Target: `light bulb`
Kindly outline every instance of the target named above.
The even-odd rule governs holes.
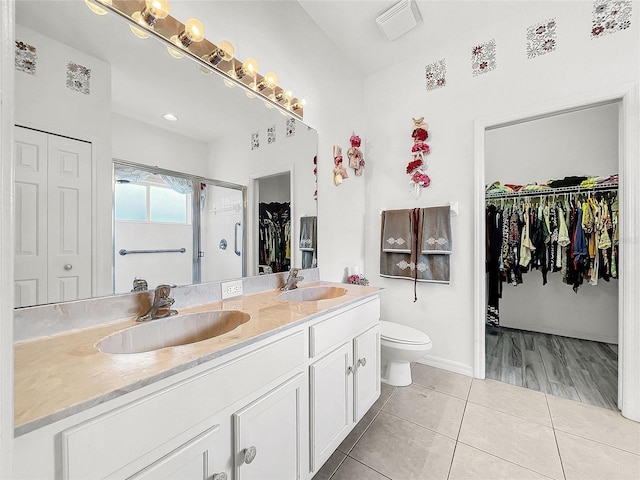
[[[230,88],[234,88],[235,87],[235,83],[233,81],[226,79],[225,78],[224,82],[226,86]],[[232,69],[227,72],[227,75],[232,78],[235,78],[235,71]]]
[[[185,23],[185,27],[184,34],[191,41],[188,43],[195,42],[201,42],[204,38],[204,28],[202,23],[198,20],[194,18],[189,18]]]
[[[236,77],[240,79],[247,75],[254,77],[258,70],[258,64],[256,60],[252,58],[247,58],[237,70],[236,68]]]
[[[130,28],[133,34],[140,38],[144,39],[149,37],[149,34],[148,34],[143,30],[134,26],[130,25]],[[144,24],[144,19],[143,21],[141,12],[135,12],[132,14],[132,18],[141,25]]]
[[[170,55],[174,58],[178,59],[183,58],[184,55],[177,49],[169,46],[167,46],[167,50]],[[178,47],[180,47],[180,42],[177,35],[174,35],[170,37],[170,41],[176,45]]]
[[[264,77],[263,81],[266,87],[272,89],[273,89],[277,86],[278,82],[278,77],[276,73],[272,72],[267,72]]]
[[[146,9],[145,9],[148,14],[154,17],[154,19],[164,19],[169,15],[171,8],[168,0],[145,0]]]
[[[232,60],[235,52],[233,45],[229,41],[223,40],[218,44],[218,53],[222,58],[223,60],[228,61]]]
[[[94,13],[98,15],[105,15],[109,12],[93,3],[89,0],[85,0],[85,3],[90,10]],[[112,6],[112,0],[100,0],[100,3],[107,5]]]

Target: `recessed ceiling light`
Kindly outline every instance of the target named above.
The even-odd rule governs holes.
[[[178,118],[174,115],[170,113],[168,113],[163,116],[166,120],[174,122],[178,120]]]

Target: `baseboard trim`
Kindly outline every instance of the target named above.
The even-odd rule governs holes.
[[[605,335],[597,334],[588,332],[574,331],[569,330],[537,325],[528,326],[524,329],[522,326],[508,325],[507,322],[503,322],[501,326],[511,329],[531,332],[556,335],[584,340],[613,344],[618,344],[618,340],[617,336]]]
[[[454,361],[428,355],[427,355],[416,361],[418,363],[423,364],[431,367],[438,368],[452,372],[462,374],[468,376],[473,377],[473,366]]]

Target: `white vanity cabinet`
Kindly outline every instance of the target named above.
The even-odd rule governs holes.
[[[310,327],[310,351],[312,359],[309,369],[310,393],[310,464],[311,472],[315,473],[335,450],[380,395],[380,363],[379,316],[379,299],[372,300]]]
[[[308,431],[306,427],[307,422],[308,402],[306,391],[307,377],[303,374],[299,374],[232,415],[233,416],[233,426],[235,470],[235,480],[297,480],[305,478],[305,463]]]

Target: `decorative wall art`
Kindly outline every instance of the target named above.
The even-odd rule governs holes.
[[[365,162],[362,151],[360,150],[361,140],[359,136],[353,134],[350,138],[351,147],[347,150],[347,155],[349,159],[349,167],[355,169],[355,176],[361,176],[364,170]]]
[[[277,126],[273,125],[267,128],[267,144],[271,144],[275,143],[276,139],[276,127]]]
[[[88,68],[70,61],[67,65],[67,77],[66,84],[69,89],[80,92],[86,95],[90,95],[90,86],[91,70]]]
[[[424,123],[424,116],[418,119],[412,118],[414,126],[411,136],[414,142],[411,151],[413,158],[408,164],[406,168],[406,172],[410,177],[411,192],[414,198],[418,198],[422,190],[430,185],[430,177],[424,172],[427,168],[424,156],[430,153],[430,148],[426,141],[428,137],[428,124]]]
[[[629,28],[631,23],[630,21],[632,10],[632,0],[595,0],[593,4],[591,38],[597,38]]]
[[[15,42],[15,69],[31,75],[37,75],[37,54],[36,47],[17,40]]]
[[[496,55],[496,46],[495,39],[490,40],[490,41],[477,45],[472,48],[472,54],[471,59],[473,76],[476,76],[487,73],[497,68]]]
[[[259,148],[260,144],[259,139],[259,133],[258,131],[251,133],[251,150],[255,150],[255,149]]]
[[[337,145],[333,145],[334,168],[333,173],[334,179],[334,183],[337,187],[342,183],[343,179],[349,178],[347,172],[343,164],[343,160],[341,147]]]
[[[425,67],[426,89],[428,91],[444,87],[446,84],[446,70],[445,59],[442,59],[430,64]]]
[[[552,52],[556,49],[556,22],[555,17],[546,21],[530,26],[527,30],[527,58],[532,59],[545,54]]]
[[[288,118],[286,121],[286,137],[290,137],[295,135],[296,126],[296,122],[295,118]]]

